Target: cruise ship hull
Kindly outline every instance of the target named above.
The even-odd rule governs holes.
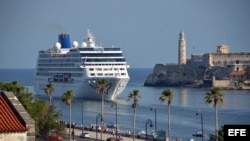
[[[98,92],[98,87],[95,82],[99,79],[106,79],[108,82],[108,84],[104,92],[104,99],[107,100],[113,100],[119,96],[120,95],[121,95],[127,84],[129,80],[129,78],[100,78],[96,79],[91,79],[77,80],[81,82],[74,83],[68,84],[70,83],[63,84],[65,83],[53,83],[55,91],[55,92],[52,93],[53,97],[60,97],[66,92],[71,89],[74,93],[74,98],[85,99],[101,99],[101,95]],[[42,95],[46,96],[44,89],[48,82],[44,82],[44,83],[40,81],[39,83],[35,83],[35,89],[36,95]]]

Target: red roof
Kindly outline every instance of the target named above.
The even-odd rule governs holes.
[[[3,92],[0,92],[0,132],[23,132],[28,130],[24,122],[22,122],[18,113],[9,100]]]
[[[233,71],[229,74],[235,76],[240,76],[245,75],[246,71]]]

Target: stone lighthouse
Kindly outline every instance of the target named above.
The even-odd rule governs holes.
[[[179,37],[179,43],[178,58],[178,63],[179,65],[186,64],[186,43],[185,36],[183,31],[181,31]]]

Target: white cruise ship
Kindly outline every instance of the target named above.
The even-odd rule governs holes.
[[[106,48],[95,44],[95,38],[91,32],[87,31],[87,37],[82,43],[80,47],[78,47],[78,42],[74,41],[71,44],[69,34],[60,34],[58,40],[55,44],[53,48],[47,50],[39,51],[37,61],[35,77],[34,82],[34,88],[37,95],[46,95],[44,91],[45,86],[49,83],[54,83],[55,92],[53,93],[53,97],[61,97],[63,93],[69,90],[73,90],[75,97],[73,98],[94,99],[101,99],[101,96],[97,92],[98,87],[96,83],[98,79],[106,79],[109,83],[105,90],[105,100],[113,100],[121,94],[125,88],[130,78],[127,69],[129,66],[122,52],[121,48],[114,47]]]

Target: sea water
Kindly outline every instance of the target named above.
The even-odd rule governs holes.
[[[201,138],[193,137],[191,134],[201,130],[201,116],[195,114],[198,112],[202,112],[204,133],[208,135],[215,132],[215,111],[212,104],[205,104],[204,99],[207,89],[199,88],[160,87],[146,87],[143,85],[148,76],[154,69],[131,68],[128,70],[131,78],[126,88],[120,97],[114,101],[105,101],[103,121],[107,125],[114,125],[116,122],[116,110],[117,112],[117,121],[121,131],[124,130],[128,130],[133,131],[133,116],[132,101],[127,101],[129,92],[138,89],[141,97],[139,100],[139,104],[136,110],[136,132],[146,130],[146,125],[149,133],[156,128],[167,132],[168,120],[167,102],[160,102],[159,99],[163,90],[169,88],[173,90],[174,94],[173,100],[171,104],[170,118],[171,128],[171,139],[182,138],[183,141],[193,138],[196,140],[201,140]],[[219,126],[227,124],[250,124],[250,90],[225,90],[225,95],[223,96],[224,102],[223,104],[219,104],[218,109]],[[101,100],[91,100],[75,99],[72,104],[72,121],[80,125],[88,126],[96,123],[97,116],[101,111]],[[33,69],[0,69],[0,82],[9,82],[16,81],[28,88],[36,96],[33,87],[33,78],[35,70]],[[68,122],[69,120],[69,106],[62,102],[61,98],[55,98],[53,102],[59,112],[60,110],[62,114],[61,120]],[[145,122],[149,119],[152,121],[153,127],[149,127]],[[113,102],[117,104],[117,110],[112,104]],[[157,111],[149,110],[153,107]],[[155,116],[156,118],[156,126],[155,123]],[[99,119],[98,122],[100,124]]]

